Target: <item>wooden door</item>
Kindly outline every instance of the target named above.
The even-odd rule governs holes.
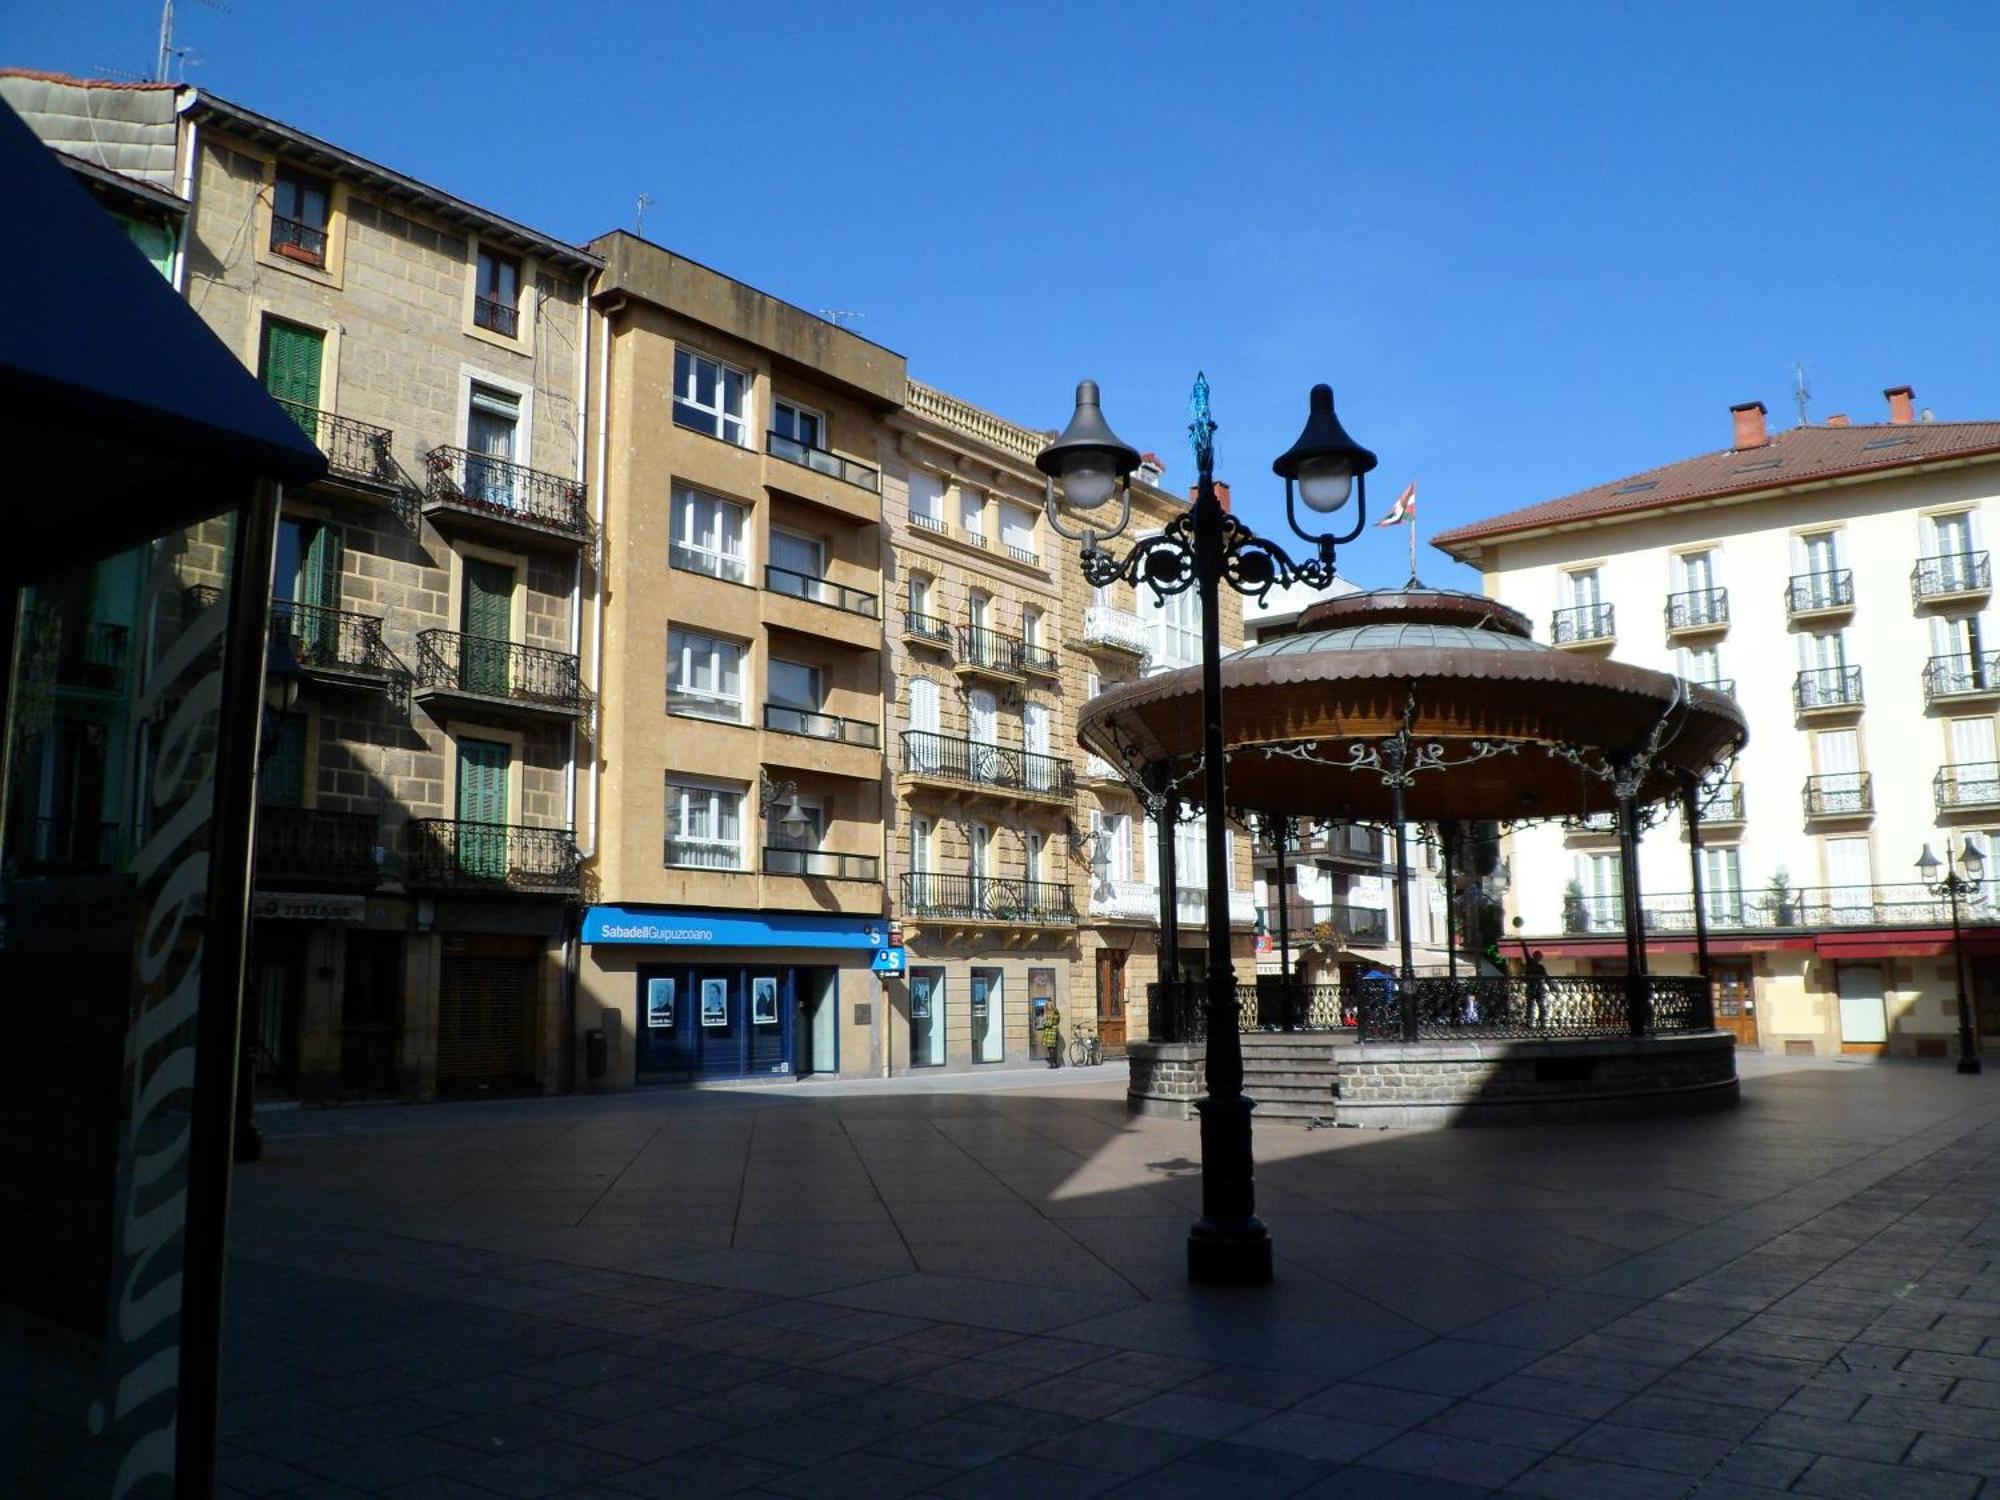
[[[1733,1034],[1739,1047],[1758,1047],[1758,1031],[1754,1005],[1754,988],[1749,966],[1716,964],[1712,970],[1716,1028]]]
[[[469,691],[501,696],[509,693],[509,653],[515,573],[511,567],[470,557],[464,562],[464,589],[460,669],[462,686]]]
[[[1097,1028],[1102,1055],[1109,1057],[1122,1055],[1126,1047],[1126,1004],[1125,975],[1127,954],[1122,950],[1100,949],[1097,956]]]

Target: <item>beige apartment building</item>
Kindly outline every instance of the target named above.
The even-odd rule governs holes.
[[[582,477],[584,292],[597,258],[261,114],[189,87],[133,89],[18,73],[0,77],[0,93],[88,179],[123,184],[148,234],[131,231],[204,319],[293,414],[330,459],[327,480],[286,500],[277,564],[256,860],[249,1004],[260,1090],[319,1100],[554,1089],[564,1085],[563,962],[578,874],[572,822],[583,697],[575,652],[592,530]],[[48,790],[37,835],[90,824],[91,778]],[[92,634],[107,654],[134,648],[143,623],[102,621]],[[199,610],[213,595],[196,584],[183,604]]]
[[[593,300],[593,348],[603,396],[590,452],[604,502],[604,609],[591,618],[588,677],[599,686],[598,788],[585,813],[586,883],[578,1015],[591,1085],[761,1075],[878,1074],[894,1050],[873,964],[889,943],[884,876],[882,431],[905,396],[902,356],[622,231],[592,244],[604,263]]]
[[[1773,431],[1761,401],[1738,404],[1716,430],[1725,447],[1441,533],[1435,545],[1481,570],[1485,593],[1531,615],[1559,649],[1608,653],[1734,694],[1749,721],[1749,745],[1702,799],[1700,870],[1718,1018],[1746,1046],[1809,1054],[1939,1055],[1956,1046],[1957,981],[1950,906],[1925,887],[1916,864],[1927,847],[1940,860],[1970,844],[1987,857],[1987,877],[1962,910],[1974,1027],[1989,1047],[2000,1039],[2000,933],[1990,863],[2000,829],[2000,674],[1987,529],[2000,492],[2000,422],[1934,420],[1898,385],[1873,420],[1843,416]],[[1510,914],[1556,969],[1621,965],[1624,878],[1614,829],[1593,819],[1517,830],[1512,836]],[[1692,972],[1695,906],[1687,824],[1677,810],[1642,836],[1637,872],[1654,970]]]
[[[889,836],[891,901],[908,973],[883,987],[892,1013],[889,1070],[1041,1064],[1040,1023],[1053,1005],[1063,1037],[1094,1030],[1112,1056],[1146,1031],[1145,987],[1156,979],[1159,907],[1157,834],[1133,791],[1075,744],[1076,713],[1093,694],[1114,683],[1199,660],[1199,619],[1191,593],[1160,604],[1122,584],[1096,591],[1082,579],[1077,544],[1052,530],[1043,513],[1044,483],[1033,462],[1048,438],[913,380],[884,450],[888,697],[896,796]],[[1185,960],[1196,961],[1206,934],[1198,823],[1178,828],[1181,879],[1176,898]],[[1134,529],[1115,548],[1160,527],[1186,504],[1158,488],[1156,465],[1134,483]],[[1234,834],[1231,914],[1240,935],[1238,967],[1250,973],[1252,910],[1247,842]],[[1222,620],[1226,647],[1241,644],[1241,614],[1229,609]]]

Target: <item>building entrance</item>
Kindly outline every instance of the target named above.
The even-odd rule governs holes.
[[[1758,1031],[1751,971],[1747,964],[1719,964],[1712,965],[1712,975],[1716,1028],[1733,1034],[1739,1047],[1754,1048],[1758,1046]]]
[[[801,1032],[805,1035],[807,1070],[834,1064],[814,1062],[813,1023],[822,1008],[830,1012],[833,971],[793,966],[677,965],[639,968],[636,1067],[639,1075],[720,1078],[793,1073]]]

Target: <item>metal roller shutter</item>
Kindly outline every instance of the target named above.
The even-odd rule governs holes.
[[[529,1089],[535,1085],[534,1027],[539,963],[536,953],[448,953],[442,957],[437,1052],[438,1089],[442,1093]]]

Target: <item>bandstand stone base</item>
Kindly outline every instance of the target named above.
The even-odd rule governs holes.
[[[1330,1046],[1324,1051],[1331,1120],[1334,1124],[1378,1128],[1426,1128],[1602,1120],[1699,1113],[1732,1107],[1740,1100],[1732,1035],[1713,1031],[1630,1037],[1551,1040],[1482,1039]],[[1206,1089],[1203,1045],[1147,1042],[1131,1044],[1128,1107],[1132,1112],[1191,1118],[1193,1101]]]

